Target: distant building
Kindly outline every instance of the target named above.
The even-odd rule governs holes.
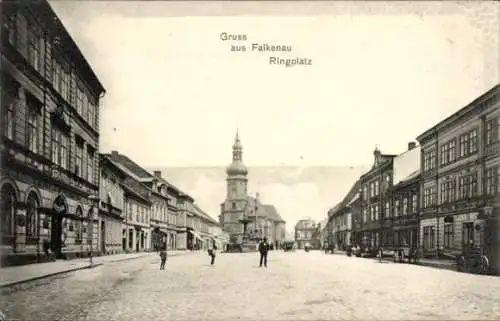
[[[295,226],[295,240],[298,249],[304,249],[306,244],[310,244],[311,248],[316,249],[320,248],[320,233],[319,226],[314,220],[310,219],[302,219],[297,222]]]
[[[279,247],[285,238],[286,232],[286,222],[278,213],[276,209],[273,205],[261,203],[258,195],[254,197],[249,196],[247,188],[248,182],[248,171],[246,167],[243,163],[243,148],[237,132],[233,146],[233,159],[231,164],[227,168],[226,172],[227,176],[226,180],[227,184],[226,200],[221,205],[221,213],[219,216],[219,221],[223,227],[223,230],[229,234],[231,243],[235,243],[242,244],[245,232],[248,238],[255,241],[267,237],[268,241],[274,246]]]

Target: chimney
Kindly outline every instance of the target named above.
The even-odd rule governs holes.
[[[381,151],[377,148],[379,147],[376,147],[373,153],[374,155],[374,162],[375,166],[378,166],[380,162],[381,158]]]
[[[158,177],[159,178],[163,177],[161,175],[161,171],[154,171],[154,176]]]
[[[115,161],[119,160],[118,159],[118,155],[119,155],[117,151],[113,150],[111,153],[111,159]]]
[[[408,145],[408,149],[409,151],[415,148],[416,146],[416,142],[409,142]]]

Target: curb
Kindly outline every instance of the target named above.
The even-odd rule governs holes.
[[[91,265],[87,265],[75,268],[73,268],[52,273],[23,280],[13,282],[0,285],[0,289],[8,288],[9,287],[26,283],[42,279],[47,278],[58,275],[72,272],[80,270],[88,269],[98,267],[107,264],[111,263],[128,261],[140,258],[146,257],[147,254],[138,256],[111,261],[103,263],[95,263]]]
[[[58,275],[72,272],[80,270],[94,268],[103,265],[103,263],[95,263],[97,264],[83,266],[83,267],[74,268],[67,270],[60,271],[36,277],[14,282],[4,284],[0,285],[0,289],[1,289],[17,285],[34,281],[54,276]]]

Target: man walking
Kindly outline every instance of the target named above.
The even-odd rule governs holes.
[[[165,269],[165,265],[167,258],[167,253],[165,248],[163,248],[160,253],[160,257],[161,261],[160,270],[164,270]]]
[[[264,266],[267,267],[267,256],[269,249],[269,245],[267,241],[267,238],[264,238],[263,241],[260,242],[258,248],[258,250],[260,254],[260,262],[259,267],[262,267],[263,262],[264,264]]]

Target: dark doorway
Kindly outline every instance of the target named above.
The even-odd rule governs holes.
[[[67,211],[66,202],[62,196],[58,196],[53,204],[53,209],[51,219],[51,249],[59,259],[62,255],[62,220]]]
[[[106,253],[106,249],[105,247],[106,243],[106,236],[105,221],[101,221],[101,252],[104,256]]]

